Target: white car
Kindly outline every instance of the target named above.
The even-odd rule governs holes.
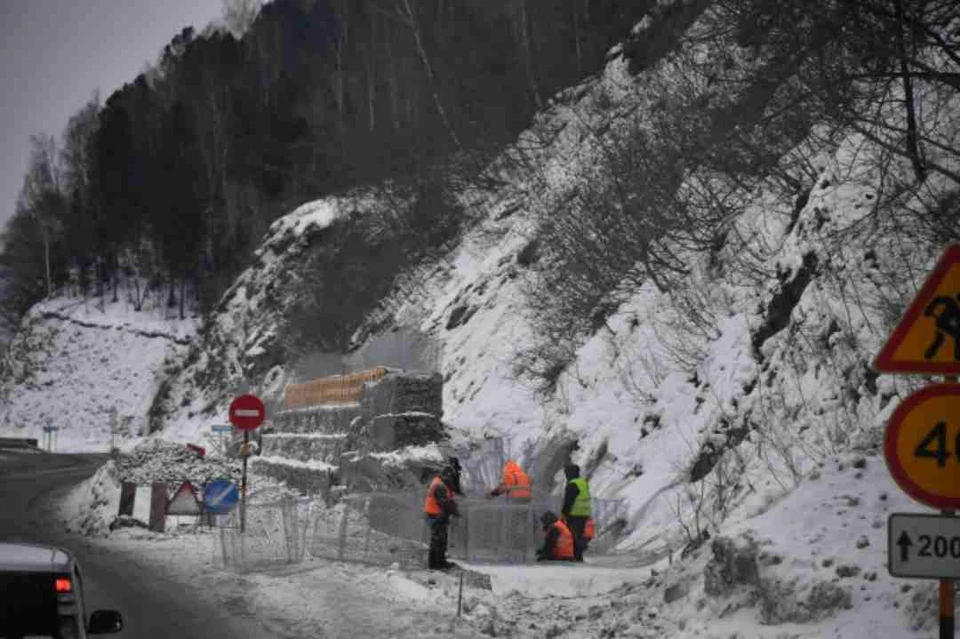
[[[37,544],[0,542],[0,639],[84,639],[89,635],[117,633],[122,629],[122,617],[118,612],[111,610],[98,610],[87,616],[83,593],[83,580],[77,561],[70,552],[62,548]]]

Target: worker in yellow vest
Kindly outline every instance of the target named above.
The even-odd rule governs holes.
[[[431,531],[428,564],[430,570],[444,570],[455,566],[446,560],[446,554],[448,542],[448,527],[451,516],[459,516],[459,511],[455,501],[452,486],[455,480],[455,472],[451,467],[447,466],[442,469],[439,475],[435,476],[428,487],[424,505],[424,511]]]
[[[540,518],[545,534],[544,544],[537,552],[538,561],[566,560],[567,561],[574,560],[575,554],[574,537],[569,528],[563,521],[559,520],[556,514],[550,511],[545,511]]]
[[[569,464],[564,468],[567,481],[561,513],[563,520],[573,534],[575,547],[575,561],[583,561],[583,552],[586,542],[584,535],[587,522],[591,517],[592,507],[589,487],[585,479],[580,477],[580,467],[575,464]]]
[[[512,460],[508,460],[503,467],[502,474],[501,483],[489,493],[489,497],[495,497],[505,493],[510,501],[519,502],[528,502],[531,498],[531,483],[529,478],[516,461]]]

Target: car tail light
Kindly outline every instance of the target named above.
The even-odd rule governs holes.
[[[55,578],[55,591],[58,593],[68,593],[72,592],[72,583],[70,578]]]

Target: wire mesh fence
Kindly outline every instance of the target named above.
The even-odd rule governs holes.
[[[423,495],[417,492],[350,494],[334,508],[316,510],[311,520],[308,547],[311,556],[326,559],[388,565],[396,563],[405,567],[426,566],[429,543],[429,529],[423,511]],[[558,510],[557,497],[536,493],[528,503],[510,502],[502,498],[493,500],[470,498],[458,500],[461,516],[450,521],[448,556],[472,563],[524,563],[532,561],[543,537],[539,517],[546,510]],[[611,548],[614,535],[604,541],[604,535],[623,514],[622,500],[593,499],[598,536],[591,546],[595,553]]]
[[[298,563],[304,558],[308,525],[311,519],[309,502],[291,497],[284,497],[275,500],[247,503],[244,530],[240,530],[241,511],[238,507],[219,521],[220,542],[218,555],[215,559],[215,565],[242,573],[290,564]]]
[[[428,534],[421,504],[414,501],[411,493],[385,494],[368,494],[348,495],[333,509],[317,509],[312,520],[309,547],[311,557],[387,565],[396,563],[405,567],[420,566],[426,562]]]

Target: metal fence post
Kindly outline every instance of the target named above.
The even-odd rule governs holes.
[[[349,511],[349,506],[345,501],[341,518],[338,543],[338,560],[342,561],[344,559]]]
[[[168,498],[167,491],[167,487],[165,483],[156,482],[152,484],[151,491],[151,501],[149,529],[156,532],[163,532],[165,527],[165,522]]]
[[[363,554],[365,559],[369,554],[369,550],[372,528],[371,514],[374,509],[374,496],[368,496],[365,501],[364,510],[366,514],[366,528]]]
[[[471,512],[469,508],[465,508],[463,518],[464,558],[466,562],[471,563],[470,544],[471,520],[470,516]]]

